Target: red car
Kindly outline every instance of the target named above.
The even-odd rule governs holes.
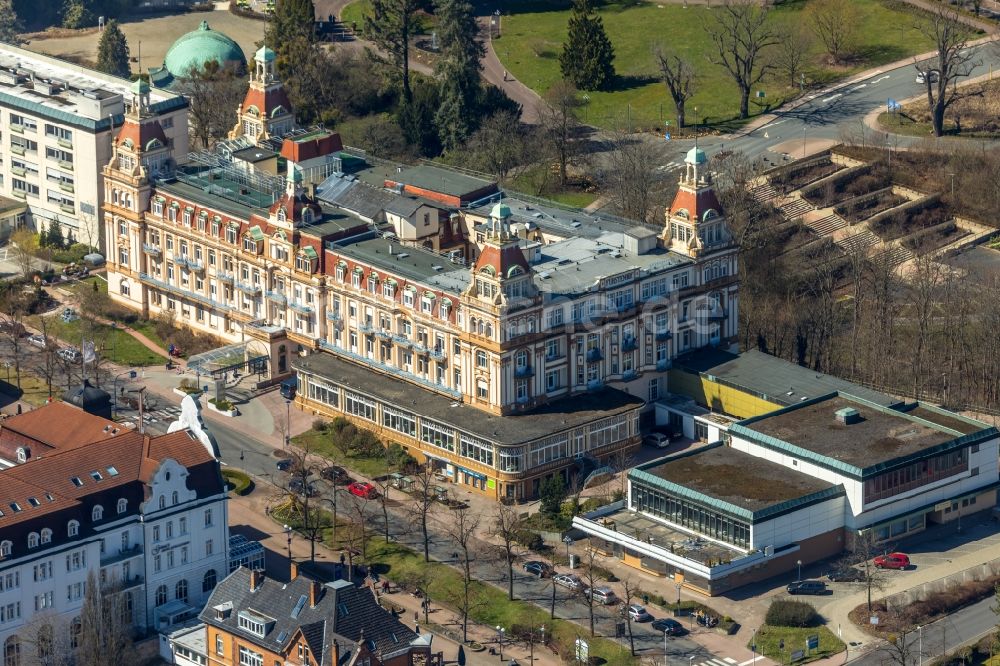
[[[910,561],[907,555],[903,553],[895,552],[884,555],[876,556],[873,561],[876,567],[891,569],[907,569],[910,565]]]
[[[378,494],[375,487],[371,484],[367,482],[354,482],[347,486],[347,490],[352,494],[367,499],[372,499],[376,498]]]

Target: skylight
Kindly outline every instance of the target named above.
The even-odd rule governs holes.
[[[84,486],[82,481],[79,477],[71,477],[71,481],[76,487],[80,487]]]
[[[40,501],[35,497],[30,497],[29,496],[28,501],[31,506],[36,507],[40,506]]]
[[[112,466],[107,467],[107,472],[110,477],[115,477],[119,475],[119,472],[116,467]]]
[[[293,609],[291,613],[291,618],[296,619],[299,615],[308,599],[306,595],[301,595],[298,601]]]
[[[90,473],[90,475],[95,481],[99,481],[103,479],[103,477],[99,471],[95,470]]]
[[[22,510],[20,506],[17,502],[11,502],[10,505],[11,509],[16,513],[16,512],[20,512]]]

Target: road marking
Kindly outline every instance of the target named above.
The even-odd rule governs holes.
[[[738,666],[749,666],[754,663],[757,657],[756,656],[751,659],[740,663]]]
[[[824,103],[832,101],[842,96],[842,93],[837,93],[829,97],[822,100]]]
[[[775,121],[774,121],[763,126],[761,129],[766,129],[780,124],[785,122],[789,119],[787,118],[779,120]]]
[[[728,664],[735,665],[738,663],[735,659],[728,657],[723,657],[724,661],[728,663]]]
[[[879,78],[872,81],[870,83],[875,84],[883,80],[889,79],[891,75],[885,75]]]
[[[850,89],[852,90],[852,91],[861,89],[866,88],[868,84],[862,84],[857,85]]]

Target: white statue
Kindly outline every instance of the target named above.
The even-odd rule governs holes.
[[[167,432],[171,433],[187,429],[197,438],[216,459],[220,458],[220,451],[214,436],[208,431],[202,418],[200,404],[196,396],[189,394],[182,399],[181,406],[181,412],[177,420],[171,423]]]

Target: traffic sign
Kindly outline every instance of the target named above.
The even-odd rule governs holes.
[[[819,639],[818,635],[811,635],[807,637],[807,649],[811,650],[814,649],[818,649],[819,645]]]
[[[800,650],[796,650],[791,653],[791,661],[794,662],[799,661],[803,659],[805,655],[804,651]]]

